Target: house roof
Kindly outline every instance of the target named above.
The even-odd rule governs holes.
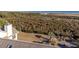
[[[27,42],[15,40],[4,39],[0,39],[0,48],[53,48],[53,46],[47,45],[36,43]]]

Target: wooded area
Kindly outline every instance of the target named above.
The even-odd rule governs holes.
[[[44,15],[46,14],[35,13],[31,13],[17,12],[0,12],[0,18],[6,19],[8,22],[12,23],[15,28],[20,31],[25,32],[34,33],[38,33],[42,34],[49,35],[49,32],[51,32],[57,37],[62,37],[60,36],[66,37],[70,37],[76,40],[79,40],[79,16],[58,16],[50,14]]]

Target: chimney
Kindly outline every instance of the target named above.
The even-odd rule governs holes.
[[[10,24],[8,23],[4,25],[4,31],[6,31],[8,36],[8,39],[12,39],[12,24]]]

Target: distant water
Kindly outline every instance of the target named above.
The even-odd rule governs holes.
[[[32,11],[30,12],[37,13],[57,13],[68,14],[79,14],[79,11]]]

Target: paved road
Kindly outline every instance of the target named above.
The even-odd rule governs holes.
[[[67,47],[72,47],[70,48],[75,47],[77,46],[73,44],[65,41],[61,41],[60,43],[61,45],[65,45]]]

